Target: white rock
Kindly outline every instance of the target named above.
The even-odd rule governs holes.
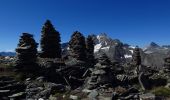
[[[78,100],[78,96],[72,95],[70,95],[70,99],[74,100]]]

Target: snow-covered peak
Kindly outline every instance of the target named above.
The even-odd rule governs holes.
[[[109,40],[111,39],[106,35],[108,34],[103,33],[98,35],[97,34],[97,38],[98,42],[104,44],[102,45],[107,45]]]
[[[111,37],[108,37],[106,33],[102,33],[98,35],[97,35],[95,39],[95,44],[94,51],[95,53],[102,49],[103,50],[108,51],[110,47],[111,46],[112,46],[114,41],[113,40],[113,39],[109,38]],[[115,44],[114,43],[114,45],[115,45]]]

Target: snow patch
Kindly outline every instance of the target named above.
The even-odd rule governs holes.
[[[105,47],[101,48],[102,49],[106,51],[108,51],[110,48],[110,46]]]
[[[132,55],[129,55],[125,54],[124,57],[127,58],[132,58]]]
[[[94,48],[94,53],[98,52],[101,48],[102,46],[100,42],[99,44],[95,45]]]
[[[145,51],[149,48],[146,47],[142,49],[144,50],[142,51]]]
[[[129,50],[132,54],[133,54],[133,50]]]
[[[70,50],[69,46],[68,48],[67,46],[67,50]]]
[[[147,51],[144,53],[149,54],[154,53],[151,51]]]
[[[137,47],[131,46],[128,47],[134,49]]]
[[[164,47],[165,51],[166,50],[170,48]]]

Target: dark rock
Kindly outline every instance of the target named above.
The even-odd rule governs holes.
[[[61,84],[49,83],[48,83],[46,87],[47,88],[51,89],[51,92],[52,94],[58,92],[64,92],[66,88],[65,86]]]
[[[117,100],[119,95],[115,92],[113,92],[112,97],[112,99],[110,100]]]
[[[143,90],[150,89],[151,89],[151,85],[149,83],[149,78],[150,77],[146,76],[142,71],[139,75],[138,79],[141,86]]]
[[[45,81],[45,77],[41,76],[41,77],[36,78],[36,81],[40,82],[44,82]]]
[[[49,95],[53,95],[57,92],[64,92],[65,90],[65,86],[61,85],[63,84],[58,84],[47,82],[37,81],[33,81],[35,82],[31,82],[28,86],[27,84],[26,93],[26,98],[29,99],[38,99],[40,98],[47,99],[51,96]]]

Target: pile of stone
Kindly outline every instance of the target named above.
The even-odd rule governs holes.
[[[49,20],[47,20],[44,25],[41,32],[41,38],[40,42],[41,50],[40,57],[45,58],[61,58],[61,46],[60,41],[61,43],[60,37],[60,33],[57,31],[55,29],[51,23],[51,21]]]
[[[47,80],[48,81],[58,83],[63,83],[61,84],[65,83],[64,78],[63,80],[63,76],[60,70],[65,66],[65,63],[56,59],[57,60],[53,59],[54,60],[50,59],[43,59],[43,64],[41,64],[41,67],[43,67],[41,72],[41,76],[42,74]]]
[[[2,76],[1,78],[0,76],[0,100],[7,100],[12,99],[17,100],[25,98],[25,89],[26,87],[23,83],[15,81],[13,78],[7,77]]]
[[[33,35],[27,33],[23,33],[19,41],[18,47],[16,49],[17,56],[17,60],[16,63],[20,65],[26,64],[24,65],[34,63],[36,61],[36,57],[37,49],[36,49],[38,44],[37,44],[33,38]]]
[[[64,85],[60,84],[53,83],[49,82],[46,82],[44,77],[39,77],[35,80],[33,80],[27,79],[26,84],[27,84],[26,91],[26,100],[30,99],[32,100],[36,100],[41,99],[45,100],[49,99],[50,96],[53,95],[58,92],[60,93],[65,91],[66,89],[66,87]]]
[[[88,60],[86,58],[86,49],[85,38],[80,32],[76,31],[72,34],[71,39],[69,42],[69,47],[70,55],[74,58],[78,60],[84,61]]]
[[[23,33],[19,41],[18,47],[16,49],[16,71],[21,72],[29,73],[33,73],[36,69],[38,71],[39,69],[37,63],[36,65],[37,55],[37,45],[38,45],[33,38],[33,35],[32,35],[28,33]]]
[[[166,72],[170,72],[170,57],[168,57],[164,59],[165,63],[164,64],[164,68]]]
[[[139,46],[137,46],[134,51],[133,55],[132,56],[132,61],[133,65],[138,66],[136,65],[141,65],[141,61],[140,50],[138,47]]]
[[[98,59],[98,63],[96,64],[94,69],[91,74],[91,76],[88,81],[87,84],[87,88],[91,90],[92,89],[94,89],[100,87],[105,87],[112,86],[113,80],[113,75],[111,71],[111,67],[110,64],[109,66],[110,62],[107,56],[106,57],[106,53],[105,55],[104,53],[100,55]]]

